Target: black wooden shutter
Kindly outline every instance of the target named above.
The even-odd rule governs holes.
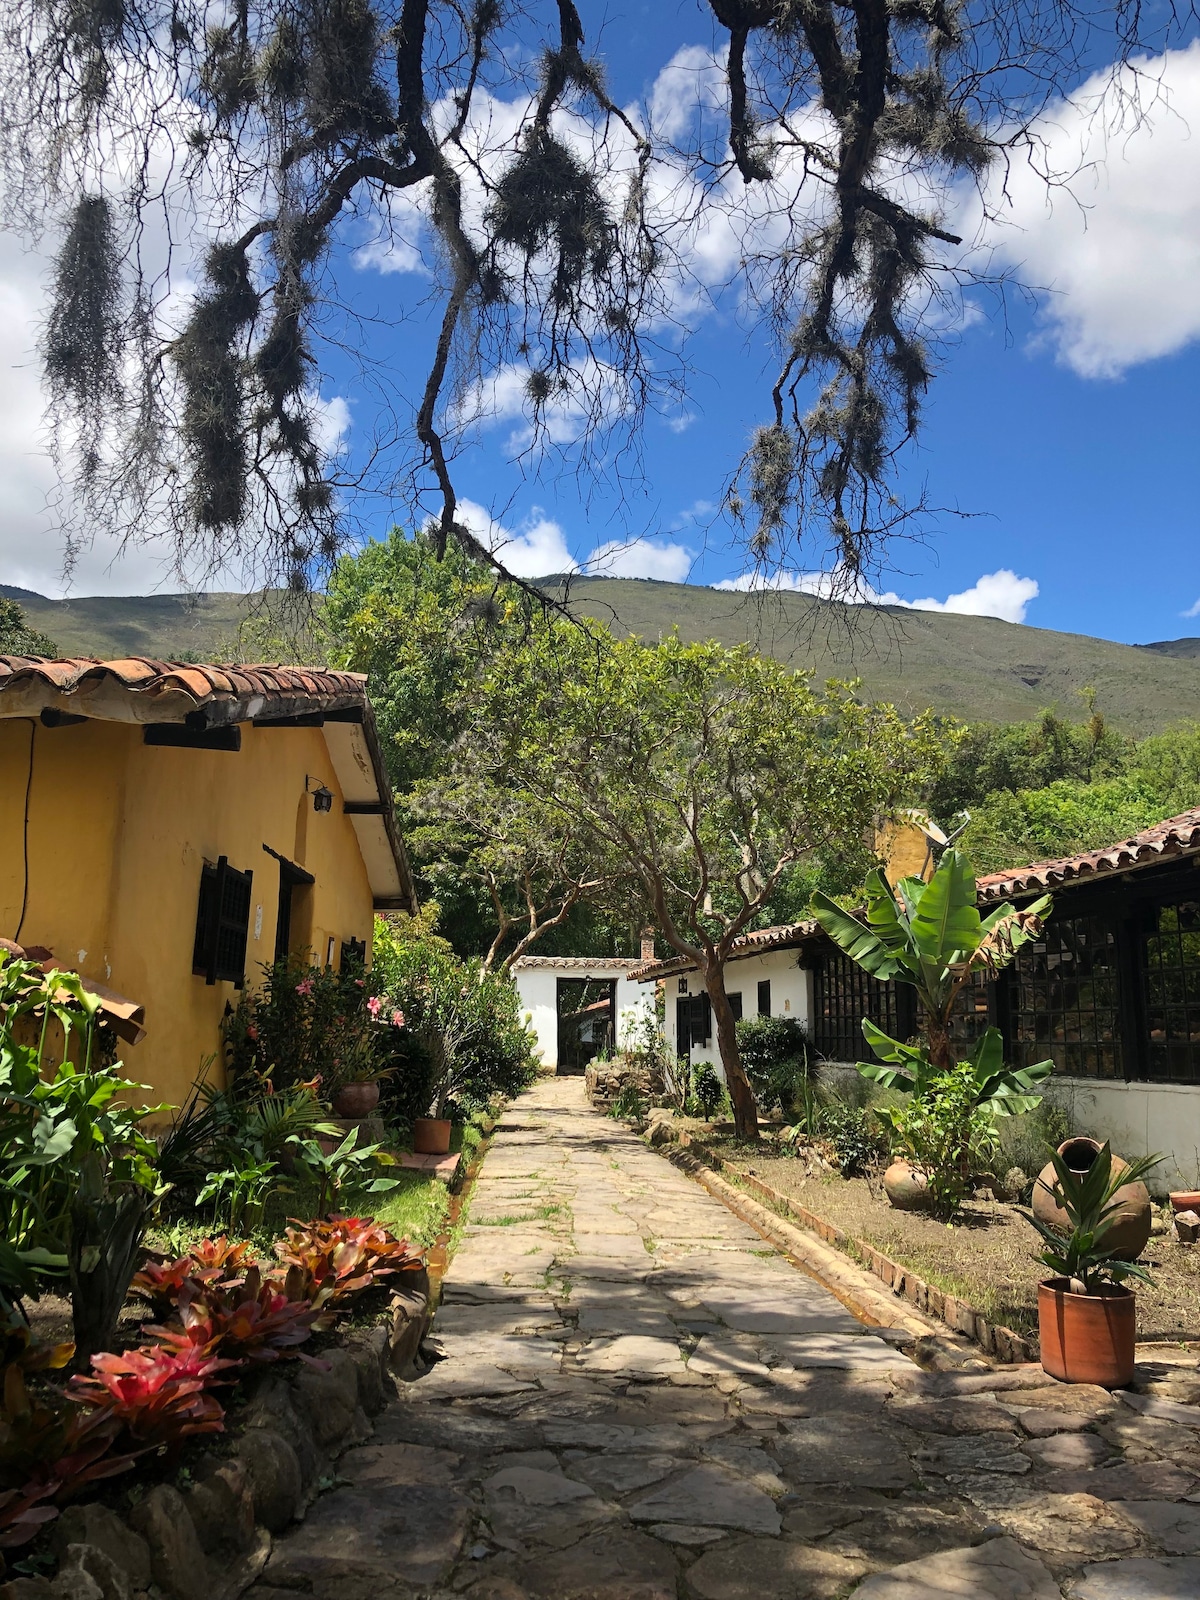
[[[193,958],[193,973],[204,975],[207,985],[226,980],[240,989],[244,982],[246,948],[250,914],[252,874],[231,868],[226,857],[221,856],[215,866],[206,864],[202,870]]]

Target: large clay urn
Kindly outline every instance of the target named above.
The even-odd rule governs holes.
[[[343,1085],[338,1091],[333,1100],[333,1108],[336,1115],[344,1118],[357,1120],[369,1116],[377,1107],[380,1096],[380,1087],[378,1082],[356,1082]]]
[[[885,1171],[883,1183],[890,1204],[896,1209],[904,1211],[922,1211],[930,1209],[931,1203],[926,1175],[913,1167],[908,1161],[897,1157]]]
[[[1105,1247],[1116,1259],[1135,1261],[1144,1250],[1151,1234],[1152,1209],[1149,1191],[1143,1182],[1124,1185],[1114,1196],[1120,1207],[1103,1241]],[[1062,1234],[1070,1233],[1070,1224],[1065,1213],[1055,1202],[1052,1192],[1056,1177],[1053,1163],[1047,1163],[1033,1187],[1032,1208],[1035,1215],[1043,1224]],[[1102,1146],[1098,1141],[1085,1137],[1077,1137],[1066,1141],[1058,1147],[1058,1153],[1073,1172],[1084,1173],[1089,1170]],[[1111,1159],[1114,1175],[1127,1169],[1128,1164],[1115,1155]]]

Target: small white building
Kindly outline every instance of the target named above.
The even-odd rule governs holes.
[[[815,923],[803,923],[760,930],[737,941],[726,968],[726,990],[737,1019],[758,1015],[788,1017],[809,1029],[812,1010],[812,974],[803,964],[803,946],[814,938]],[[710,1003],[695,967],[681,957],[639,965],[637,980],[648,987],[663,983],[665,1004],[664,1033],[678,1054],[689,1055],[693,1063],[708,1062],[723,1077]]]
[[[589,1060],[602,1052],[621,1049],[646,1015],[654,1015],[654,991],[642,988],[630,975],[644,964],[642,958],[522,956],[508,970],[518,990],[522,1007],[536,1036],[543,1066],[565,1073],[582,1071]]]

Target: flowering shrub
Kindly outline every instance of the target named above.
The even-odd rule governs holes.
[[[74,1376],[67,1389],[69,1398],[101,1410],[118,1421],[131,1443],[147,1448],[177,1445],[184,1437],[223,1431],[224,1411],[207,1389],[217,1372],[240,1365],[235,1361],[221,1359],[192,1346],[180,1353],[157,1344],[120,1355],[104,1353],[92,1357],[93,1377]]]
[[[420,1269],[424,1257],[410,1248],[407,1240],[398,1240],[371,1219],[334,1217],[288,1228],[283,1239],[276,1243],[275,1254],[288,1270],[287,1282],[317,1307],[341,1307],[379,1281],[401,1271]]]
[[[328,1101],[344,1083],[369,1080],[383,1064],[377,1046],[379,1001],[369,994],[358,969],[339,973],[330,968],[316,969],[292,958],[265,968],[263,985],[257,990],[244,989],[224,1029],[229,1086],[235,1098],[252,1099],[303,1084],[319,1084],[320,1096]]]

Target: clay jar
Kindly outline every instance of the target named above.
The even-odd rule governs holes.
[[[928,1210],[931,1204],[925,1174],[913,1168],[909,1162],[902,1158],[896,1158],[886,1170],[883,1179],[884,1187],[890,1203],[894,1208],[904,1211],[919,1211]]]
[[[416,1118],[413,1124],[413,1148],[415,1154],[444,1155],[450,1151],[451,1123],[450,1119]]]
[[[349,1119],[361,1119],[371,1114],[379,1103],[380,1089],[378,1082],[344,1084],[338,1091],[333,1100],[333,1108],[336,1115]]]
[[[1134,1295],[1122,1286],[1106,1285],[1100,1294],[1090,1295],[1069,1292],[1067,1279],[1060,1278],[1043,1281],[1038,1290],[1040,1362],[1045,1372],[1063,1382],[1092,1384],[1109,1389],[1124,1387],[1133,1382],[1135,1362],[1136,1304]]]
[[[1104,1240],[1105,1249],[1116,1259],[1134,1261],[1141,1255],[1150,1237],[1152,1220],[1152,1207],[1148,1190],[1142,1182],[1136,1182],[1119,1188],[1114,1198],[1121,1205]],[[1070,1224],[1065,1213],[1055,1202],[1052,1192],[1056,1177],[1053,1164],[1047,1163],[1033,1187],[1032,1207],[1034,1214],[1043,1224],[1064,1235],[1070,1232]],[[1102,1146],[1098,1141],[1083,1136],[1064,1141],[1058,1148],[1058,1153],[1073,1172],[1082,1173],[1088,1171]],[[1127,1164],[1114,1154],[1111,1161],[1114,1174],[1127,1170]]]

